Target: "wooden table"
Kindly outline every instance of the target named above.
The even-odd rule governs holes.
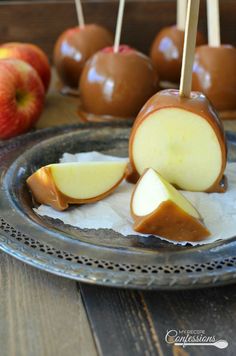
[[[236,327],[236,285],[226,287],[192,291],[170,292],[148,292],[130,291],[79,284],[35,269],[1,252],[0,257],[0,356],[91,356],[100,354],[105,356],[168,355],[180,356],[197,355],[229,355],[235,355],[236,340],[233,338]],[[40,128],[69,123],[75,123],[79,121],[77,113],[77,98],[62,96],[55,89],[56,78],[48,95],[45,110],[36,127]],[[207,335],[215,335],[217,339],[222,338],[229,342],[229,347],[225,350],[219,350],[214,347],[188,347],[184,349],[177,347],[173,347],[165,342],[165,333],[171,329],[192,329],[205,330]],[[236,131],[236,120],[225,124],[225,128]]]

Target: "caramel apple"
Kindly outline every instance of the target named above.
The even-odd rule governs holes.
[[[166,180],[180,189],[192,191],[217,192],[223,192],[226,188],[226,183],[224,179],[222,180],[226,164],[227,156],[226,142],[222,124],[216,112],[211,104],[205,96],[198,92],[191,92],[190,98],[181,97],[178,90],[164,90],[159,92],[148,101],[140,112],[135,122],[130,136],[129,147],[130,166],[128,180],[135,180],[139,176],[148,168],[152,168],[162,175]]]
[[[150,53],[151,58],[155,66],[161,81],[168,81],[174,83],[178,83],[180,79],[182,59],[183,52],[184,36],[184,31],[177,28],[177,26],[171,26],[163,29],[158,33],[153,42]],[[200,45],[205,43],[204,36],[198,31],[197,38],[197,45],[201,46]]]
[[[169,183],[151,168],[144,171],[133,192],[131,200],[131,214],[134,220],[134,230],[141,233],[158,235],[176,241],[201,241],[210,235],[209,231],[203,224],[199,213],[188,200]]]
[[[213,47],[204,45],[206,46],[201,46],[196,49],[195,59],[193,69],[193,80],[192,85],[193,89],[204,93],[218,110],[232,110],[236,109],[236,48],[229,45],[227,46],[222,45],[218,47]]]
[[[145,55],[127,46],[119,46],[119,51],[115,53],[112,46],[102,50],[97,53],[86,63],[80,79],[80,90],[83,109],[88,112],[99,115],[109,115],[117,117],[132,117],[136,116],[138,112],[146,101],[156,92],[158,85],[158,78],[155,70],[149,58]]]
[[[54,51],[54,62],[59,76],[64,84],[73,88],[78,88],[79,79],[86,60],[99,50],[105,47],[110,46],[113,42],[113,36],[108,30],[101,26],[94,24],[89,24],[79,27],[71,28],[62,33],[55,44]]]
[[[50,205],[55,209],[62,210],[68,208],[69,204],[79,204],[92,203],[102,199],[113,192],[118,186],[124,178],[127,162],[125,161],[111,161],[109,162],[86,162],[64,163],[53,164],[43,167],[38,170],[27,179],[27,183],[36,201],[43,204]]]

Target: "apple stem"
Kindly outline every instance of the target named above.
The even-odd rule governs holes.
[[[192,85],[192,71],[195,52],[196,40],[198,20],[200,0],[188,0],[187,14],[185,32],[184,43],[183,54],[182,65],[180,85],[180,96],[186,97],[190,97]]]
[[[84,27],[85,24],[83,12],[82,5],[80,0],[75,0],[76,9],[78,21],[80,27]]]
[[[207,15],[208,35],[208,40],[209,46],[216,47],[220,46],[221,42],[220,33],[220,24],[219,5],[219,0],[207,0]]]
[[[123,18],[125,2],[125,0],[120,0],[119,3],[119,7],[117,20],[116,29],[114,45],[114,51],[116,54],[119,50],[120,41],[121,33]]]
[[[182,31],[186,30],[185,29],[186,18],[187,6],[187,0],[177,0],[177,19],[176,25],[177,23],[177,28]]]

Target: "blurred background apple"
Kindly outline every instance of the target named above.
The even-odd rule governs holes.
[[[25,62],[17,59],[7,59],[5,60],[0,60],[0,139],[6,139],[28,131],[38,119],[42,111],[44,104],[45,91],[41,80],[34,68]]]
[[[50,83],[51,73],[50,65],[47,57],[45,53],[37,46],[33,44],[27,43],[9,42],[11,43],[5,43],[0,46],[0,59],[4,59],[11,58],[19,59],[24,61],[31,65],[38,73],[44,85],[45,91],[47,91]]]
[[[82,27],[76,27],[68,29],[59,36],[54,48],[54,63],[60,78],[64,84],[72,88],[78,88],[79,80],[81,73],[87,59],[91,57],[94,53],[103,48],[112,45],[113,41],[113,35],[104,27],[94,24],[87,24]]]
[[[158,89],[158,77],[155,69],[149,57],[126,45],[121,45],[117,53],[114,51],[113,47],[106,48],[98,52],[86,62],[84,69],[81,76],[80,85],[81,102],[84,110],[91,113],[99,115],[110,115],[123,118],[134,117],[145,103]]]

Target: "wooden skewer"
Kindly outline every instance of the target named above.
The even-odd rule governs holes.
[[[80,27],[84,27],[85,24],[83,12],[81,1],[82,0],[75,0],[76,9],[78,21]]]
[[[208,42],[209,46],[217,47],[220,46],[221,42],[220,33],[220,25],[219,6],[219,0],[207,0],[207,15],[208,35]]]
[[[114,45],[114,51],[116,54],[119,50],[120,41],[121,33],[123,18],[125,2],[125,0],[120,0],[119,3],[119,7],[117,20],[116,29]]]
[[[176,21],[177,27],[178,29],[184,31],[185,29],[186,18],[187,6],[187,0],[177,0],[177,17]]]
[[[189,0],[188,2],[187,13],[185,33],[184,44],[183,55],[181,75],[180,86],[180,96],[186,97],[190,97],[192,84],[192,70],[194,58],[196,42],[197,28],[198,22],[199,10],[200,0]]]

